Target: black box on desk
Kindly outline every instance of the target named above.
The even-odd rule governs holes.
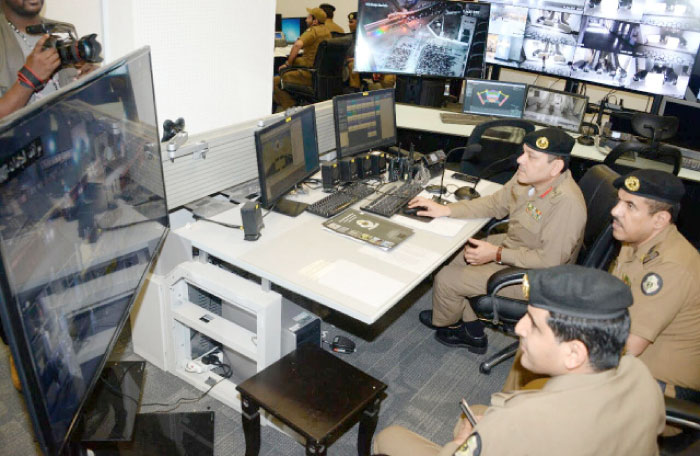
[[[354,157],[347,157],[349,158],[344,158],[339,161],[340,175],[340,181],[345,182],[356,181],[359,177],[358,162]]]
[[[387,169],[387,163],[386,156],[384,152],[375,151],[371,153],[370,157],[371,161],[371,174],[375,176],[381,175],[385,173]]]
[[[334,192],[336,187],[340,181],[340,172],[337,161],[333,161],[331,162],[322,162],[321,165],[322,178],[323,192]]]
[[[371,155],[368,153],[364,155],[360,155],[356,157],[358,171],[358,175],[360,179],[364,179],[368,178],[372,176],[372,168]]]

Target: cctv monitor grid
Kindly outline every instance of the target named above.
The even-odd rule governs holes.
[[[534,1],[514,0],[509,2],[496,1],[492,3],[486,51],[486,62],[494,64],[577,79],[639,91],[683,98],[700,43],[700,9],[691,2],[666,2],[662,0],[594,0]]]

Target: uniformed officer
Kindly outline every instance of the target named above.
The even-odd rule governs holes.
[[[527,314],[515,325],[523,353],[522,361],[530,370],[553,377],[542,390],[494,394],[483,416],[478,416],[474,429],[463,417],[456,426],[453,440],[442,447],[402,427],[392,426],[378,434],[374,443],[375,452],[391,456],[504,455],[585,455],[604,454],[645,456],[658,454],[657,435],[663,430],[665,421],[664,401],[657,384],[644,364],[633,356],[620,357],[629,333],[630,320],[627,308],[632,304],[632,294],[623,282],[604,271],[572,265],[528,271],[529,301]]]
[[[295,42],[286,62],[278,68],[280,71],[291,66],[313,67],[314,62],[317,49],[320,43],[325,40],[331,38],[331,35],[327,28],[323,25],[326,20],[326,14],[321,8],[315,8],[311,9],[307,8],[308,14],[306,21],[308,28]],[[302,70],[293,70],[285,73],[282,77],[275,76],[273,82],[273,99],[279,108],[286,109],[295,105],[295,100],[290,94],[282,89],[281,84],[282,79],[286,83],[311,86],[311,72]],[[298,56],[299,52],[303,50],[303,56]]]
[[[345,32],[343,28],[339,25],[333,21],[334,13],[336,9],[333,5],[327,3],[323,3],[318,6],[326,13],[327,18],[324,24],[328,30],[332,33],[334,32],[344,34]]]
[[[684,186],[678,177],[663,171],[647,169],[634,171],[613,181],[618,191],[619,202],[613,209],[613,236],[623,243],[618,257],[610,271],[630,286],[635,302],[630,311],[632,322],[631,333],[625,349],[628,353],[639,356],[662,386],[666,395],[700,403],[700,253],[678,231],[674,223],[680,209],[680,202],[684,192]]]
[[[507,234],[489,236],[486,240],[470,239],[461,254],[457,255],[450,264],[442,268],[435,278],[433,289],[433,309],[420,312],[420,321],[430,328],[437,329],[436,338],[445,345],[467,347],[471,352],[486,353],[487,338],[466,297],[484,294],[489,276],[509,265],[526,268],[540,268],[575,262],[581,244],[587,216],[584,198],[568,169],[568,163],[574,143],[573,138],[559,128],[549,127],[529,133],[524,137],[523,152],[517,160],[519,167],[514,177],[494,194],[469,201],[462,201],[445,206],[419,196],[408,203],[410,207],[424,207],[417,214],[434,217],[446,216],[463,218],[510,217]],[[507,287],[501,294],[512,297],[522,297],[519,287]]]
[[[637,170],[613,181],[618,191],[619,203],[612,209],[613,221],[613,236],[622,242],[620,253],[609,271],[630,286],[635,303],[630,310],[632,325],[626,348],[627,353],[640,357],[660,384],[666,395],[700,403],[700,289],[700,254],[677,230],[674,221],[680,210],[680,202],[684,192],[682,181],[672,174],[656,170]],[[518,353],[504,386],[503,391],[542,386],[537,376],[522,367]]]

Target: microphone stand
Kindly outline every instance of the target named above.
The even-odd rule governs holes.
[[[442,203],[442,197],[446,192],[447,189],[444,186],[444,177],[447,163],[450,157],[454,152],[462,150],[469,150],[473,151],[473,155],[481,151],[481,145],[477,144],[471,144],[473,145],[461,146],[452,149],[447,153],[443,162],[443,168],[441,176],[440,186],[438,194],[438,203]]]

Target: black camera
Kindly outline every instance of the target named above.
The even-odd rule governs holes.
[[[71,66],[85,62],[96,63],[103,61],[100,55],[102,48],[101,44],[96,39],[97,34],[92,34],[77,38],[77,32],[72,24],[60,22],[45,22],[41,24],[27,26],[26,30],[28,34],[49,34],[50,36],[44,46],[47,48],[55,47],[59,54],[62,67]]]

